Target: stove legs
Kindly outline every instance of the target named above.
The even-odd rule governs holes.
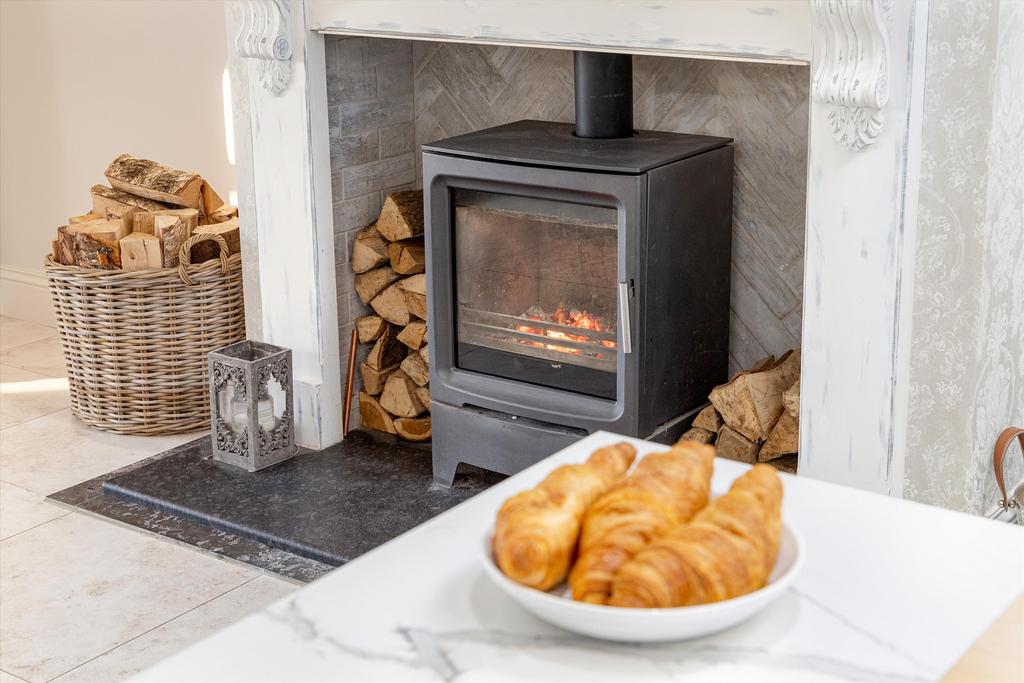
[[[432,458],[434,483],[451,487],[459,463],[466,463],[504,474],[514,474],[586,436],[585,431],[518,417],[470,406],[458,407],[432,400],[431,405],[432,431]]]

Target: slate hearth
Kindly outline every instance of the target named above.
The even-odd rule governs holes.
[[[306,452],[285,463],[254,473],[212,461],[208,436],[128,467],[52,495],[54,500],[305,582],[374,548],[480,492],[504,477],[468,467],[451,489],[433,485],[429,448],[383,441],[356,430],[343,443],[318,452]]]

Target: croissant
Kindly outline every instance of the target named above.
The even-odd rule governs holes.
[[[628,469],[635,456],[636,450],[626,442],[596,450],[586,463],[562,466],[554,470],[536,487],[512,496],[502,505],[497,517],[493,540],[493,551],[496,562],[505,575],[516,582],[542,590],[547,590],[559,584],[567,574],[578,539],[581,521],[588,506]]]
[[[688,521],[707,504],[715,451],[713,447],[690,441],[680,441],[670,451],[648,455],[642,459],[632,473],[615,484],[588,508],[583,523],[579,547],[579,558],[569,574],[569,581],[574,599],[595,604],[605,604],[611,591],[612,578],[619,567],[653,539]]]
[[[714,500],[689,523],[657,539],[640,551],[615,574],[609,604],[624,607],[678,607],[715,602],[739,596],[760,588],[766,583],[778,551],[781,522],[782,485],[772,466],[759,464],[737,479],[727,494]]]

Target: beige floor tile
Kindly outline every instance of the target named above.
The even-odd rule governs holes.
[[[10,348],[5,348],[0,354],[0,364],[11,366],[38,373],[51,377],[66,377],[67,373],[59,338],[55,335]]]
[[[158,437],[140,437],[111,434],[88,427],[72,416],[68,408],[0,431],[0,480],[43,494],[49,494],[124,466],[197,438],[202,432]]]
[[[59,334],[55,328],[45,326],[5,316],[0,316],[0,352],[5,352],[12,348]]]
[[[173,544],[76,513],[72,513],[0,542],[0,605],[0,658],[4,670],[32,682],[52,679],[199,606],[257,576],[257,571],[233,565]]]
[[[24,683],[24,680],[5,671],[0,670],[0,683]]]
[[[68,509],[47,500],[41,495],[4,482],[0,482],[0,541],[69,513]]]
[[[194,643],[287,595],[298,588],[294,585],[268,576],[261,576],[119,647],[92,660],[56,679],[60,683],[86,683],[122,681],[132,676]]]
[[[0,365],[0,430],[69,407],[69,398],[67,380],[63,378],[54,378],[9,366]]]

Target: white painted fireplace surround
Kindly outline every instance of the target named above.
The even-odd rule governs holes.
[[[335,281],[324,35],[337,34],[570,49],[585,49],[695,58],[811,65],[804,279],[800,474],[894,495],[902,495],[908,407],[910,321],[918,202],[927,1],[857,0],[673,0],[657,4],[618,0],[253,0],[229,3],[228,28],[234,41],[231,68],[249,336],[294,349],[297,439],[306,446],[323,447],[341,440],[342,380]]]

